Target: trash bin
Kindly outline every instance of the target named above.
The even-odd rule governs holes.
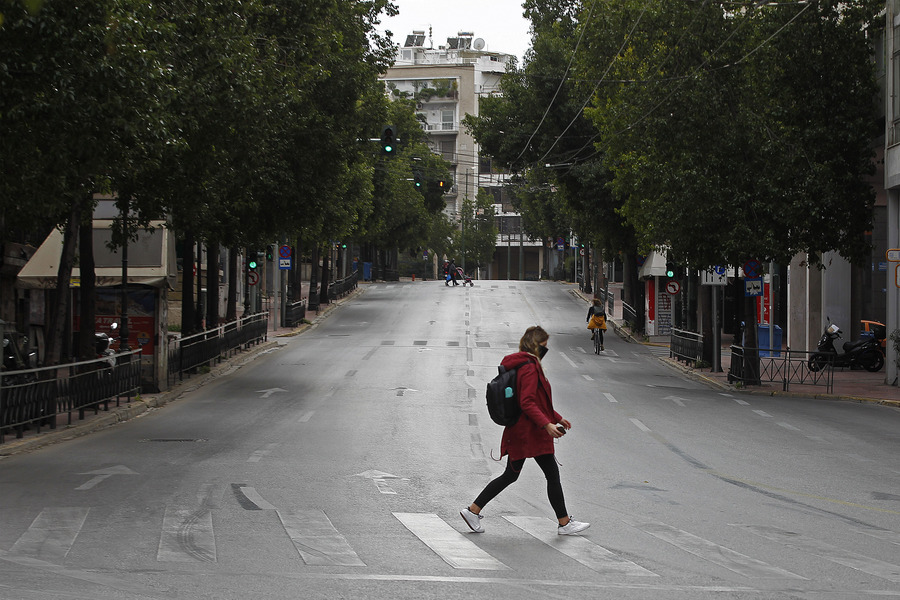
[[[758,325],[757,337],[760,357],[770,357],[769,349],[770,345],[769,341],[770,329],[770,325]],[[773,350],[771,356],[780,357],[781,355],[780,351],[782,342],[782,330],[777,324],[774,328],[774,338],[771,346]]]
[[[363,262],[363,281],[372,281],[372,262]]]

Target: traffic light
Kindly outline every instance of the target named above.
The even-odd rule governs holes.
[[[396,150],[396,144],[397,140],[394,126],[388,125],[383,128],[381,136],[382,153],[389,155],[394,154]]]
[[[666,266],[666,276],[669,278],[674,278],[675,274],[675,266],[673,262],[671,262],[667,261]]]
[[[249,273],[255,272],[258,267],[257,256],[259,255],[255,252],[248,252],[248,259],[247,268]]]
[[[414,181],[414,185],[417,189],[421,189],[423,185],[424,181],[422,172],[418,168],[413,170]]]
[[[270,262],[274,260],[274,252],[275,246],[273,245],[268,245],[266,251],[266,261]]]

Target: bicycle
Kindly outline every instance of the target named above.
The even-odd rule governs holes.
[[[598,334],[602,331],[599,329],[594,329],[592,334],[594,347],[594,353],[598,355],[600,354],[602,348],[601,343],[601,336]]]

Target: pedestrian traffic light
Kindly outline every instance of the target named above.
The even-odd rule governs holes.
[[[381,140],[382,152],[389,155],[395,153],[397,140],[396,138],[394,126],[388,125],[383,128],[381,136]]]
[[[258,267],[258,263],[256,257],[258,253],[252,252],[248,254],[248,259],[249,259],[247,264],[248,272],[255,272]]]
[[[266,261],[270,262],[274,260],[274,254],[275,246],[273,245],[268,245],[266,251]]]

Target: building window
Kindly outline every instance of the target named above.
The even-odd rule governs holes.
[[[455,129],[454,124],[454,110],[441,110],[442,124],[442,130],[451,130]]]

